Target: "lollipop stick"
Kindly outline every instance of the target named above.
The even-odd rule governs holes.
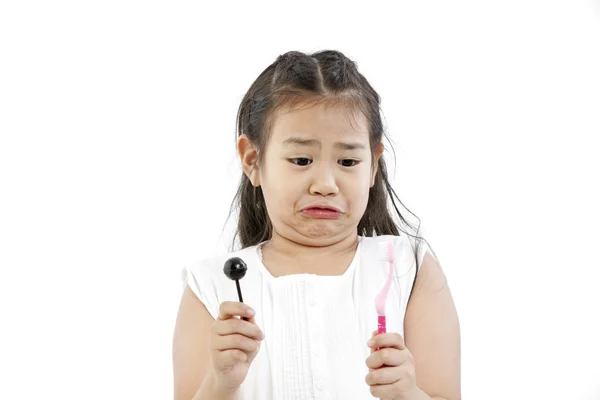
[[[236,284],[239,300],[239,301],[243,303],[243,300],[240,287],[239,280],[236,280]]]
[[[239,301],[243,303],[243,300],[240,287],[239,280],[235,280],[239,299]],[[246,317],[242,317],[243,320],[247,321],[248,319]]]

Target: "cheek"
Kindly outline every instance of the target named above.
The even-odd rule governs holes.
[[[347,181],[347,186],[350,191],[357,196],[368,196],[369,191],[371,182],[371,171],[367,168],[363,168],[354,175],[349,179]]]
[[[369,170],[364,170],[366,171],[361,171],[360,177],[356,177],[350,184],[348,187],[347,195],[346,196],[347,200],[353,209],[357,212],[363,212],[366,208],[369,198],[371,178],[371,174]]]
[[[362,187],[359,189],[361,190],[356,193],[354,202],[356,207],[360,208],[363,212],[365,208],[366,209],[369,197],[369,188],[367,185],[366,187]]]
[[[273,170],[265,173],[261,179],[263,186],[263,194],[272,219],[278,219],[278,216],[285,218],[293,213],[293,208],[296,204],[301,193],[301,185],[297,179],[290,179],[289,175],[283,169],[277,170]]]
[[[269,171],[269,172],[265,177],[264,184],[268,189],[269,194],[275,199],[289,198],[291,193],[297,193],[299,190],[301,185],[298,179],[296,179],[284,170],[284,168],[280,168],[282,169]]]

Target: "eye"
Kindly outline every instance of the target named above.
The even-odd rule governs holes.
[[[306,166],[310,164],[311,162],[312,161],[306,158],[293,158],[289,160],[291,161],[290,162],[296,165],[302,166]]]
[[[343,159],[338,161],[339,164],[345,167],[351,167],[356,165],[360,162],[358,160],[348,159]]]

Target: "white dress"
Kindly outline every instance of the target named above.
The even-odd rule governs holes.
[[[211,259],[190,261],[183,269],[183,282],[189,286],[215,319],[218,315],[219,304],[224,301],[238,301],[235,282],[227,278],[223,271],[224,261],[233,256],[243,258],[248,268],[246,275],[240,282],[243,300],[256,311],[256,322],[265,334],[265,338],[241,388],[242,400],[305,400],[310,399],[369,400],[373,399],[365,380],[368,370],[365,361],[371,352],[366,343],[377,326],[375,298],[384,286],[388,273],[388,264],[380,261],[378,241],[391,240],[395,243],[395,261],[394,278],[388,294],[386,306],[387,332],[399,332],[403,337],[403,322],[409,296],[415,276],[414,239],[403,234],[399,236],[360,237],[356,255],[342,276],[323,276],[311,274],[296,274],[278,277],[273,277],[262,263],[259,245]],[[418,259],[420,266],[428,246],[422,241]]]

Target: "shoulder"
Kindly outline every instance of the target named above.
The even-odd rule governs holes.
[[[423,314],[429,313],[431,309],[442,310],[440,303],[446,305],[453,302],[447,278],[440,262],[431,251],[424,251],[418,272],[414,279],[413,292],[408,305],[407,319],[412,321],[420,319]],[[456,311],[450,310],[452,315]]]
[[[415,292],[413,297],[417,297],[420,301],[418,303],[427,305],[427,301],[432,299],[436,295],[443,291],[449,291],[447,278],[438,259],[433,256],[429,251],[423,255],[423,260],[420,266],[416,277],[413,291]]]
[[[252,246],[241,250],[203,259],[192,259],[185,263],[181,273],[181,277],[183,286],[189,286],[192,291],[208,309],[213,318],[217,318],[219,304],[224,300],[233,300],[237,299],[237,295],[234,284],[224,273],[224,264],[229,258],[238,257],[242,259],[247,265],[247,271],[243,281],[243,286],[254,285],[257,281],[256,277],[260,274],[257,267],[256,246]]]
[[[241,258],[246,264],[249,272],[256,269],[256,264],[255,259],[257,246],[252,246],[237,251],[226,253],[211,257],[192,259],[188,260],[185,264],[182,273],[185,274],[190,272],[208,277],[217,277],[224,276],[223,268],[227,260],[234,257]]]

